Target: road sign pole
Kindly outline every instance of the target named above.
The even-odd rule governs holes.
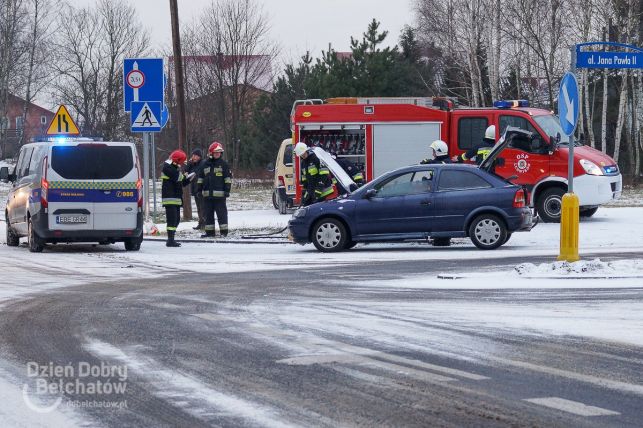
[[[143,133],[143,170],[144,174],[143,183],[143,202],[144,216],[145,220],[149,220],[149,161],[150,133]]]
[[[151,169],[152,173],[153,205],[153,220],[156,221],[157,215],[157,204],[156,199],[157,194],[156,181],[156,151],[155,146],[154,133],[151,133]]]
[[[580,260],[578,247],[579,233],[579,197],[573,193],[574,163],[574,132],[576,128],[580,109],[578,85],[575,76],[576,51],[573,47],[571,53],[571,70],[565,76],[561,82],[561,88],[559,92],[559,114],[561,118],[561,126],[569,139],[568,158],[568,192],[563,195],[561,203],[560,236],[560,248],[558,260],[572,262]],[[562,125],[564,119],[566,127]],[[568,113],[572,108],[572,114]],[[565,106],[563,111],[561,105]]]

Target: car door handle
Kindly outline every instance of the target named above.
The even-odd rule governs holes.
[[[423,201],[422,202],[421,200],[420,205],[431,205],[432,203],[431,201],[425,200]]]

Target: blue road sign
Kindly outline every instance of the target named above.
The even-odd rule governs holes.
[[[124,110],[129,113],[132,102],[141,101],[151,101],[163,103],[164,99],[164,67],[162,58],[134,58],[134,59],[124,59],[123,70],[124,104]]]
[[[588,42],[576,44],[576,68],[601,68],[620,69],[629,68],[634,69],[643,68],[643,49],[633,45],[611,42]],[[581,49],[591,47],[602,49],[610,48],[610,51],[583,51]],[[614,51],[617,49],[621,49],[621,51]]]
[[[160,132],[162,128],[161,120],[162,110],[162,103],[158,101],[133,101],[131,104],[131,110],[130,114],[131,120],[131,132]]]
[[[567,72],[561,81],[558,98],[558,108],[560,124],[564,133],[569,136],[573,134],[577,124],[579,109],[579,94],[577,81],[575,76],[573,73]]]
[[[612,68],[616,69],[625,68],[643,68],[643,52],[577,52],[576,68]]]

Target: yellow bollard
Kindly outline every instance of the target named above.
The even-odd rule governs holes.
[[[557,260],[562,261],[574,262],[580,260],[578,249],[579,227],[579,197],[573,193],[565,193],[562,198],[561,218],[560,227],[560,253]]]

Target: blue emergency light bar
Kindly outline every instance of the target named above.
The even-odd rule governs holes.
[[[523,107],[529,107],[529,103],[528,100],[498,100],[493,103],[494,108],[502,108]]]

